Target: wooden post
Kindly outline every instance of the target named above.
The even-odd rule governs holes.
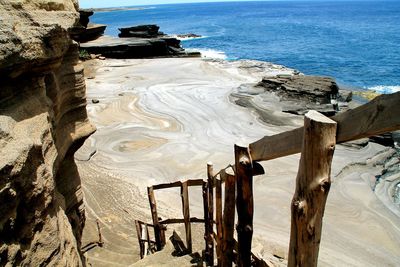
[[[141,225],[139,221],[135,220],[135,224],[138,240],[140,251],[140,258],[143,259],[144,255],[144,246],[141,235],[142,234],[141,231]]]
[[[336,122],[315,111],[310,111],[305,115],[304,122],[304,135],[303,144],[299,168],[296,180],[296,189],[292,200],[291,209],[291,230],[289,250],[288,266],[312,266],[317,266],[319,248],[321,236],[322,220],[326,202],[331,183],[330,173],[331,171],[331,163],[334,151],[336,139]]]
[[[218,267],[221,266],[221,257],[223,252],[222,247],[223,224],[222,217],[222,196],[221,179],[216,179],[216,216],[217,236],[217,257]]]
[[[210,231],[208,225],[209,227],[208,210],[208,182],[203,182],[202,188],[203,198],[204,221],[205,229],[204,237],[206,246],[205,247],[205,255],[204,255],[206,266],[210,266],[210,262],[208,249],[209,247],[208,243],[209,239],[208,239]]]
[[[191,229],[190,219],[189,200],[188,189],[188,185],[187,181],[186,181],[182,183],[181,190],[182,205],[185,227],[186,237],[186,241],[187,253],[192,253],[192,248]]]
[[[221,173],[221,180],[225,180],[225,197],[224,201],[223,224],[223,228],[222,251],[223,251],[221,259],[221,267],[232,267],[233,257],[233,250],[235,245],[234,236],[235,207],[235,176],[227,174],[224,169]]]
[[[252,161],[247,147],[242,147],[235,144],[235,164],[236,170],[237,196],[236,202],[238,217],[237,231],[238,237],[238,266],[240,267],[244,266],[247,267],[251,265],[251,246],[253,231],[253,214],[254,210],[252,182],[253,178],[253,174]]]
[[[154,231],[156,246],[157,251],[163,250],[162,249],[164,245],[162,241],[162,236],[161,230],[162,232],[161,226],[159,223],[157,211],[156,203],[154,195],[153,187],[148,187],[148,195],[150,206],[152,217],[152,219],[154,227]]]
[[[206,262],[207,266],[213,266],[214,264],[214,251],[213,230],[213,211],[214,207],[213,202],[213,166],[211,162],[207,162],[207,172],[208,180],[207,184],[208,194],[207,200],[208,199],[208,222],[204,222],[208,224],[207,242],[206,255],[208,257]]]

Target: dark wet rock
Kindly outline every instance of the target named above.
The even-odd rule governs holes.
[[[118,36],[122,38],[128,37],[145,38],[155,38],[160,37],[166,35],[162,32],[159,32],[159,26],[155,25],[137,25],[139,26],[135,26],[126,28],[119,28],[120,32]]]
[[[400,131],[394,131],[396,132],[391,132],[369,137],[369,140],[376,143],[386,146],[394,147],[396,145],[394,144],[399,144],[400,140]]]
[[[178,34],[177,37],[180,38],[199,38],[203,36],[192,33],[189,33],[187,34]]]
[[[87,43],[81,44],[81,48],[92,54],[100,54],[108,58],[142,58],[165,57],[199,57],[200,53],[196,52],[192,53],[187,52],[179,46],[177,40],[173,38],[152,38],[148,39],[138,38],[115,38],[107,36],[103,36],[95,40]]]
[[[338,94],[339,89],[336,83],[332,78],[315,76],[297,75],[279,75],[272,77],[264,77],[258,85],[264,88],[268,91],[274,92],[284,100],[300,100],[312,103],[326,104],[330,104],[332,99],[336,99]]]

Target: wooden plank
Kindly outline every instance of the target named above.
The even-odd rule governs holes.
[[[162,231],[161,226],[158,219],[157,208],[155,199],[153,187],[148,187],[148,195],[150,207],[154,229],[155,238],[157,251],[163,250],[162,249],[164,245],[162,238]]]
[[[173,218],[169,219],[166,219],[158,222],[161,224],[170,224],[185,223],[185,221],[184,219]],[[203,219],[195,217],[191,217],[190,220],[191,223],[203,223],[206,221]]]
[[[191,232],[190,215],[189,202],[188,185],[187,181],[182,183],[181,191],[182,205],[184,219],[186,236],[186,243],[187,253],[192,253],[192,243]]]
[[[235,159],[236,173],[237,193],[236,204],[238,216],[237,230],[238,242],[238,253],[239,257],[237,266],[241,267],[246,266],[251,266],[251,246],[253,231],[253,215],[254,211],[253,194],[253,190],[252,186],[253,180],[253,174],[252,161],[247,147],[242,147],[235,144]]]
[[[140,252],[140,258],[143,259],[144,255],[144,242],[143,244],[141,233],[142,235],[141,228],[141,223],[137,220],[135,220],[135,224],[138,240]]]
[[[222,250],[223,252],[221,260],[221,267],[231,267],[234,259],[233,253],[234,247],[234,233],[235,211],[235,176],[227,174],[224,170],[221,174],[221,179],[225,181],[225,186],[224,190],[225,194],[224,202],[223,223],[223,227]]]
[[[168,183],[153,185],[153,190],[166,189],[166,188],[181,187],[182,183],[183,182],[177,181],[176,182]]]
[[[206,265],[209,266],[213,266],[214,264],[214,251],[213,230],[213,211],[214,207],[213,200],[213,189],[214,185],[213,180],[214,180],[213,175],[213,166],[211,162],[207,163],[207,174],[208,178],[207,183],[207,188],[208,210],[208,221],[206,222],[207,226],[207,230],[206,249]]]
[[[370,102],[354,109],[337,115],[331,118],[333,120],[337,122],[337,126],[336,143],[340,143],[381,134],[400,129],[400,92],[379,96]],[[301,152],[304,128],[302,127],[294,130],[271,136],[266,136],[250,145],[250,151],[253,161],[269,160]]]
[[[336,137],[336,122],[315,111],[310,111],[305,115],[304,122],[304,136],[303,147],[296,182],[296,189],[292,200],[291,209],[291,230],[288,261],[288,266],[293,267],[300,266],[317,266],[318,258],[319,246],[321,238],[322,222],[326,202],[331,183],[330,175],[331,171],[331,165],[334,152]]]
[[[222,239],[223,231],[222,210],[222,193],[221,182],[220,178],[215,180],[216,188],[216,217],[217,237],[216,241],[217,245],[216,247],[217,255],[217,260],[218,266],[221,266],[221,257],[223,252],[222,249]]]
[[[182,183],[181,181],[175,181],[177,182],[168,183],[153,185],[153,190],[157,190],[164,189],[168,188],[181,187]],[[200,186],[203,184],[203,180],[201,179],[190,179],[186,181],[188,185],[189,186]]]
[[[203,184],[203,179],[193,179],[191,180],[187,180],[188,184],[188,186],[202,186]]]

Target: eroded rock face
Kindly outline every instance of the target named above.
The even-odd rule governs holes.
[[[0,237],[0,266],[38,266],[42,265],[69,266],[81,266],[80,237],[85,218],[80,181],[72,155],[80,145],[95,129],[88,121],[86,111],[85,87],[82,67],[79,63],[77,45],[69,39],[68,29],[74,25],[78,17],[76,0],[55,0],[51,1],[37,0],[9,0],[0,2]]]

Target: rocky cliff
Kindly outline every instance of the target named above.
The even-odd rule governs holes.
[[[83,69],[78,60],[78,47],[69,37],[68,31],[75,23],[78,18],[78,3],[74,0],[55,0],[51,1],[39,0],[9,0],[0,2],[0,266],[40,266],[44,265],[61,266],[79,266],[83,265],[80,253],[80,240],[85,218],[80,180],[72,155],[82,143],[95,129],[88,121],[86,111],[85,87]]]

